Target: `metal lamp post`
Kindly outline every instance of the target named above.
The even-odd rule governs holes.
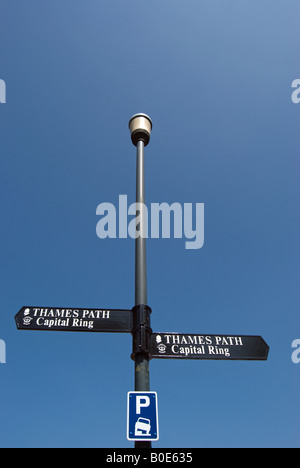
[[[137,220],[136,233],[135,256],[135,306],[133,309],[134,315],[133,319],[134,323],[133,334],[133,352],[132,357],[135,362],[135,391],[150,391],[149,372],[149,356],[150,336],[152,331],[150,325],[150,318],[151,310],[147,304],[147,277],[146,254],[145,221],[145,181],[144,158],[144,148],[149,144],[152,127],[152,121],[146,114],[136,114],[129,120],[129,127],[133,144],[137,147],[136,192],[136,210]],[[135,441],[135,448],[151,447],[151,442],[147,441]]]
[[[132,142],[137,148],[136,211],[135,288],[135,305],[132,310],[122,309],[103,309],[43,307],[39,306],[31,307],[26,306],[22,307],[15,317],[17,328],[21,330],[32,330],[96,332],[124,332],[131,333],[133,338],[132,358],[135,362],[135,391],[128,394],[127,438],[135,442],[135,448],[151,448],[151,442],[159,439],[157,399],[157,392],[150,392],[149,371],[149,358],[207,360],[248,360],[264,361],[268,359],[269,347],[261,336],[229,335],[216,335],[169,333],[152,333],[150,322],[151,309],[147,304],[146,232],[144,149],[148,144],[150,140],[152,125],[151,119],[145,114],[136,114],[131,118],[129,125]],[[145,410],[141,417],[141,409]],[[179,349],[180,342],[183,346]]]

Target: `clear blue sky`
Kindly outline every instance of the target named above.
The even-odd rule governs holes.
[[[131,204],[135,196],[135,150],[130,141],[127,121],[135,112],[149,113],[154,124],[151,142],[146,151],[146,202],[205,203],[205,246],[199,250],[185,250],[183,239],[149,239],[148,244],[148,301],[153,310],[152,327],[155,332],[262,335],[271,348],[268,362],[151,361],[151,387],[159,396],[160,440],[153,447],[300,447],[299,415],[300,365],[291,363],[292,341],[300,338],[299,315],[299,194],[299,106],[291,102],[291,83],[300,77],[299,48],[299,2],[295,0],[172,0],[145,2],[138,0],[25,0],[1,0],[0,76],[7,84],[7,104],[0,104],[1,148],[0,168],[1,252],[0,336],[7,344],[7,364],[0,364],[1,447],[133,447],[126,439],[126,393],[134,389],[134,365],[131,359],[131,335],[16,331],[14,316],[23,305],[105,308],[131,308],[134,304],[134,240],[100,240],[96,235],[96,207],[101,202],[117,203],[119,194],[127,194]]]

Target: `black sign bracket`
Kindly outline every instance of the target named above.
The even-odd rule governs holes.
[[[145,355],[150,359],[150,342],[152,331],[150,324],[150,316],[152,311],[150,307],[146,305],[139,305],[132,308],[133,316],[133,328],[132,332],[133,338],[133,350],[130,358],[135,361],[136,354],[141,354]]]

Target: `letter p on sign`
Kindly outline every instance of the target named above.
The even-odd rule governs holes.
[[[150,399],[148,396],[142,395],[137,395],[136,400],[136,412],[137,414],[141,414],[141,409],[142,407],[145,408],[150,406]]]

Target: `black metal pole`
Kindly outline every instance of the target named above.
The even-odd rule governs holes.
[[[145,217],[144,209],[145,199],[145,184],[144,161],[144,141],[139,139],[137,146],[137,166],[136,189],[137,215],[139,213],[139,234],[136,239],[135,268],[135,305],[140,306],[147,305],[147,277],[146,254],[146,239],[143,235],[145,226],[144,227]],[[150,391],[149,360],[149,356],[143,351],[135,355],[135,391]],[[135,441],[135,448],[151,448],[151,442],[147,441]],[[142,333],[141,329],[138,333]]]
[[[137,226],[136,248],[135,261],[135,305],[147,304],[147,277],[146,254],[146,239],[144,235],[145,223],[145,180],[144,157],[144,140],[139,140],[137,144],[137,155],[136,178],[136,192],[137,214],[139,217],[139,226]]]
[[[147,270],[146,259],[145,214],[145,179],[144,156],[144,147],[148,144],[152,127],[152,123],[149,117],[144,114],[138,114],[130,120],[130,128],[133,142],[137,148],[136,179],[136,213],[137,219],[135,253],[135,307],[133,308],[134,320],[133,343],[133,358],[135,361],[135,391],[150,391],[149,363],[149,337],[151,332],[150,323],[150,316],[151,310],[147,305]],[[135,448],[151,448],[151,441],[135,441]]]

